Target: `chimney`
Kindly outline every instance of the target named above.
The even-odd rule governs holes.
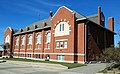
[[[52,11],[50,11],[50,18],[52,18]]]
[[[22,30],[24,29],[20,29],[20,32],[24,31]]]
[[[101,24],[101,8],[102,7],[98,6],[98,24]]]
[[[114,31],[114,19],[115,18],[111,17],[109,18],[108,19],[108,29],[112,31]]]
[[[38,28],[37,27],[37,25],[34,25],[34,29]]]
[[[26,27],[26,31],[30,30],[29,29],[29,27]]]
[[[46,22],[43,22],[42,27],[45,27],[46,26]]]

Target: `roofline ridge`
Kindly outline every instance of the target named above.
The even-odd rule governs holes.
[[[54,17],[61,8],[65,8],[71,12],[74,12],[72,10],[65,6],[60,6],[55,13],[51,19],[55,18]]]

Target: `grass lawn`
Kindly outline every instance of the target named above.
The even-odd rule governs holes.
[[[6,60],[19,61],[30,62],[34,62],[45,63],[56,64],[60,64],[64,66],[68,67],[68,69],[79,67],[85,66],[87,65],[76,63],[69,63],[59,62],[47,61],[34,60],[28,59],[16,58],[5,58],[4,60]],[[0,58],[0,60],[2,60],[4,59]]]

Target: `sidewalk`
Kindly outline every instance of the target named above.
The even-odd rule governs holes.
[[[46,63],[41,63],[33,62],[29,62],[17,61],[13,61],[7,60],[6,63],[13,64],[24,65],[34,67],[42,67],[54,69],[68,69],[68,67],[58,64],[54,64]]]

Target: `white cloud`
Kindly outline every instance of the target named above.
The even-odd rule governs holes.
[[[28,14],[35,15],[39,13],[40,15],[40,13],[43,14],[48,14],[45,10],[41,9],[40,8],[35,6],[35,3],[27,1],[23,2],[25,3],[15,2],[16,3],[12,2],[6,2],[7,6],[6,5],[2,5],[2,7],[6,9],[11,10],[14,12]]]
[[[35,0],[35,1],[44,5],[51,6],[55,6],[56,7],[63,6],[61,4],[57,4],[56,2],[56,4],[51,2],[50,4],[50,2],[46,2],[41,0]]]
[[[24,13],[37,13],[48,14],[45,10],[38,8],[32,5],[24,4],[17,3],[15,4],[18,8],[19,7],[23,10],[25,10],[20,12]]]

